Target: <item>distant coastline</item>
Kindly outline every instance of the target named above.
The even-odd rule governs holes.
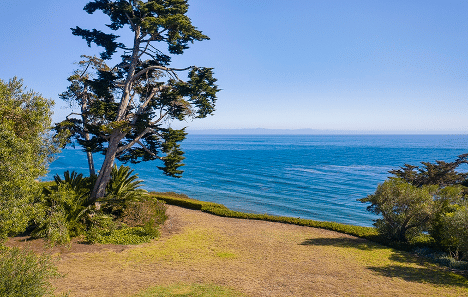
[[[318,129],[278,129],[256,128],[234,129],[192,129],[188,128],[187,131],[189,134],[212,135],[467,135],[468,131],[439,131],[417,130],[396,130],[392,131],[372,130],[334,130],[328,129],[324,130]]]

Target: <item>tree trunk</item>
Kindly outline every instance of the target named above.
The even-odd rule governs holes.
[[[106,187],[110,180],[111,176],[112,167],[113,167],[119,142],[123,138],[122,133],[118,132],[112,134],[110,139],[108,149],[107,147],[106,155],[97,179],[90,197],[90,202],[93,203],[97,200],[104,197],[106,193]]]
[[[88,151],[86,152],[87,156],[88,164],[89,167],[90,177],[96,175],[95,173],[95,169],[93,157],[92,152]],[[89,141],[90,139],[89,133],[85,133],[85,140]]]
[[[96,175],[95,173],[95,169],[94,164],[93,157],[91,152],[86,152],[87,156],[89,169],[90,175],[90,176],[94,176]]]
[[[81,106],[81,116],[84,128],[87,124],[88,123],[87,118],[85,115],[87,111],[88,103],[88,88],[85,84],[83,95]],[[87,156],[90,175],[91,176],[89,177],[97,175],[95,173],[95,168],[93,159],[92,152],[87,151]],[[84,135],[85,140],[88,141],[90,140],[90,136],[89,133],[85,132]]]

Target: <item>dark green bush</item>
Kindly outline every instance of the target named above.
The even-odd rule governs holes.
[[[48,296],[52,295],[54,290],[50,283],[50,280],[60,276],[53,262],[52,258],[48,255],[37,255],[31,251],[27,251],[16,248],[8,248],[2,247],[0,250],[0,296],[18,297],[29,296],[27,297]]]
[[[167,217],[165,213],[166,207],[164,203],[153,198],[145,196],[138,201],[128,201],[123,211],[122,216],[114,220],[112,216],[103,214],[94,216],[92,219],[93,222],[86,236],[87,241],[94,243],[123,244],[137,244],[150,241],[152,239],[159,237],[159,225],[163,224]]]
[[[94,204],[90,205],[88,200],[95,178],[85,177],[80,173],[65,171],[63,180],[59,175],[54,176],[55,184],[44,184],[44,189],[35,223],[35,228],[32,232],[31,236],[45,238],[52,244],[68,244],[73,236],[85,235],[87,242],[94,243],[134,244],[148,241],[159,236],[158,226],[166,220],[164,203],[148,197],[146,191],[139,188],[143,181],[137,179],[137,175],[128,167],[121,166],[118,168],[114,166],[111,176],[111,180],[108,186],[108,195]]]
[[[442,187],[454,185],[468,185],[468,173],[460,173],[455,170],[462,164],[468,163],[468,154],[464,154],[459,156],[454,162],[437,161],[434,163],[426,162],[422,162],[423,167],[406,164],[398,170],[391,170],[390,173],[396,176],[415,186],[420,187],[427,185],[435,185]]]
[[[50,191],[49,195],[44,195],[41,204],[39,214],[35,220],[36,226],[31,235],[37,238],[46,238],[51,245],[60,244],[65,244],[69,243],[71,238],[82,234],[86,231],[87,218],[91,208],[87,203],[87,197],[79,194],[67,184],[58,184],[55,190]]]
[[[434,202],[432,194],[437,187],[416,187],[408,183],[401,179],[392,178],[379,185],[375,193],[364,198],[358,200],[364,203],[372,203],[367,209],[372,212],[378,215],[382,214],[382,219],[377,219],[374,224],[380,234],[392,241],[406,242],[411,238],[417,235],[428,226],[432,215],[433,205]]]

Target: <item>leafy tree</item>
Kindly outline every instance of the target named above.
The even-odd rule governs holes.
[[[386,181],[378,186],[376,191],[373,195],[369,195],[364,198],[358,200],[364,203],[369,202],[372,204],[366,208],[377,215],[381,214],[383,218],[375,221],[375,225],[379,232],[392,240],[406,242],[412,235],[416,235],[422,229],[427,226],[430,221],[434,202],[432,193],[435,191],[436,187],[424,187],[418,188],[400,179],[393,178]]]
[[[450,185],[459,185],[457,184],[467,185],[467,181],[468,173],[460,173],[455,170],[461,165],[468,163],[468,154],[461,155],[453,162],[436,161],[436,163],[422,162],[423,167],[406,164],[398,170],[393,170],[388,172],[399,178],[401,178],[415,186],[420,187],[424,185],[436,185],[443,187]]]
[[[93,157],[93,148],[89,146],[91,143],[91,138],[90,134],[85,127],[87,126],[91,116],[89,108],[92,102],[98,98],[90,91],[90,76],[89,69],[102,69],[103,65],[99,59],[87,56],[81,56],[87,59],[78,63],[81,68],[77,70],[67,79],[71,83],[66,92],[61,93],[59,98],[69,102],[71,106],[77,104],[80,108],[80,114],[78,114],[79,118],[74,118],[75,114],[68,115],[66,120],[55,127],[57,131],[64,136],[68,136],[68,138],[64,145],[76,142],[83,147],[87,155],[90,176],[95,176],[95,169]]]
[[[106,155],[90,198],[91,202],[104,197],[115,159],[125,162],[137,162],[161,159],[165,165],[159,167],[166,175],[180,177],[182,172],[179,168],[184,157],[179,144],[186,136],[184,129],[176,130],[170,128],[170,123],[175,120],[185,120],[189,118],[203,118],[213,113],[218,88],[211,68],[198,67],[192,66],[180,69],[170,67],[172,55],[179,55],[184,53],[191,43],[209,38],[191,24],[191,20],[186,15],[188,8],[187,0],[150,0],[146,1],[126,0],[96,0],[88,3],[83,9],[91,14],[99,10],[111,18],[108,28],[114,31],[129,29],[133,35],[133,40],[128,45],[117,41],[119,36],[94,29],[89,30],[78,27],[72,29],[72,33],[85,39],[89,46],[94,44],[104,49],[99,58],[95,57],[87,57],[81,64],[84,68],[70,78],[71,84],[69,89],[62,97],[78,103],[82,112],[57,125],[57,131],[69,130],[70,139],[74,137],[89,153],[100,152]],[[121,61],[112,67],[106,64],[119,50],[121,54]],[[178,73],[187,73],[188,78],[184,81],[179,78]],[[167,49],[154,47],[157,43],[168,47]]]
[[[57,150],[48,133],[51,122],[51,109],[53,102],[32,91],[26,91],[21,80],[14,78],[7,83],[0,79],[0,238],[12,234],[24,231],[33,215],[33,204],[35,196],[39,191],[39,186],[36,180],[39,176],[44,175],[53,155]]]

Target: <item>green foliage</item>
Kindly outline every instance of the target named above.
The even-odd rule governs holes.
[[[391,240],[401,241],[406,242],[410,238],[416,235],[427,226],[431,218],[433,206],[433,200],[432,193],[435,187],[424,187],[418,188],[400,179],[390,179],[378,186],[375,194],[369,195],[365,198],[358,200],[364,203],[369,202],[372,204],[366,209],[376,214],[381,214],[383,218],[376,220],[375,225],[379,232]]]
[[[185,129],[179,130],[174,130],[169,128],[164,130],[162,136],[166,140],[162,145],[162,151],[167,154],[163,160],[165,167],[157,167],[162,170],[163,170],[164,174],[168,176],[178,177],[179,178],[184,171],[177,169],[185,164],[180,163],[186,157],[182,157],[184,153],[180,150],[180,145],[177,143],[185,139],[186,134]]]
[[[458,209],[462,205],[466,205],[466,198],[464,195],[465,188],[461,186],[457,185],[458,186],[448,186],[439,190],[437,195],[435,196],[434,205],[433,216],[431,221],[431,225],[429,229],[429,233],[434,239],[437,244],[444,250],[450,252],[450,247],[452,245],[447,242],[446,234],[447,230],[445,220],[444,218],[447,214],[452,213]]]
[[[111,179],[107,187],[107,195],[106,200],[114,199],[127,201],[136,199],[144,196],[147,192],[142,189],[138,189],[141,187],[142,181],[138,179],[138,174],[131,174],[135,171],[130,168],[131,167],[121,165],[118,169],[115,164],[112,169],[111,175]]]
[[[166,213],[166,207],[164,203],[153,198],[149,197],[139,201],[134,201],[128,202],[119,220],[121,222],[131,227],[141,226],[142,227],[149,225],[155,227],[164,223],[167,218]]]
[[[19,297],[26,296],[30,297],[43,296],[51,296],[54,290],[49,281],[59,275],[50,255],[37,255],[31,251],[21,250],[17,248],[0,248],[0,296]]]
[[[40,189],[36,180],[40,176],[45,174],[48,164],[52,159],[52,155],[57,152],[56,145],[48,136],[50,121],[51,109],[53,101],[45,99],[33,91],[25,91],[22,80],[13,77],[7,84],[0,79],[0,238],[23,232],[34,215],[34,209],[33,205],[35,197]]]
[[[441,216],[439,224],[439,234],[438,243],[456,259],[468,259],[468,207],[464,206],[459,206],[452,212],[445,213]]]
[[[88,3],[84,8],[90,14],[100,11],[110,18],[110,24],[106,24],[111,31],[129,30],[133,35],[129,44],[123,44],[118,41],[119,36],[94,29],[90,30],[77,27],[72,29],[72,33],[86,40],[88,45],[94,44],[103,48],[101,58],[85,56],[85,60],[80,62],[81,69],[68,78],[71,84],[66,92],[61,95],[62,99],[75,102],[81,107],[81,113],[71,115],[64,121],[56,126],[57,132],[67,136],[67,142],[77,141],[89,154],[99,152],[104,153],[106,157],[91,195],[93,202],[104,197],[111,169],[115,160],[136,163],[143,161],[158,160],[163,161],[163,166],[158,166],[166,175],[178,177],[182,174],[181,166],[184,158],[179,143],[185,139],[185,129],[174,130],[169,127],[171,122],[206,117],[214,112],[218,89],[212,68],[191,66],[183,69],[169,67],[172,55],[182,54],[193,42],[209,39],[192,24],[190,18],[186,15],[188,10],[187,0],[154,0],[140,1],[118,0],[95,0]],[[105,64],[119,51],[122,60],[112,67]],[[177,73],[185,73],[187,77],[184,81]]]
[[[63,180],[59,175],[55,176],[55,183],[44,187],[44,191],[36,221],[36,226],[31,235],[35,237],[42,237],[47,239],[51,245],[69,243],[72,237],[85,235],[87,241],[91,243],[136,244],[148,241],[159,236],[158,226],[166,221],[165,204],[147,196],[147,192],[139,188],[142,183],[129,167],[122,166],[118,168],[114,166],[107,196],[96,204],[90,204],[89,196],[95,177],[84,177],[80,173],[65,171]]]
[[[68,170],[64,172],[64,180],[58,174],[54,176],[55,186],[50,188],[56,191],[58,187],[62,185],[73,191],[81,199],[79,199],[82,203],[86,203],[86,201],[90,194],[92,188],[95,181],[95,177],[83,177],[83,174],[79,174],[73,170],[71,173]]]
[[[89,242],[96,243],[129,244],[136,244],[148,242],[152,239],[159,237],[159,225],[163,224],[167,218],[165,213],[166,209],[164,203],[153,198],[148,197],[144,197],[137,201],[128,201],[125,206],[121,215],[114,221],[112,217],[108,215],[96,215],[93,219],[92,227],[88,232],[86,237]]]
[[[142,181],[138,179],[138,174],[132,174],[134,170],[122,165],[118,169],[115,164],[112,169],[110,181],[107,186],[107,195],[101,199],[97,200],[100,207],[104,213],[111,214],[117,217],[122,217],[123,212],[131,201],[137,201],[146,197],[147,191],[140,188],[142,184]]]
[[[71,238],[82,234],[86,231],[87,217],[91,210],[91,206],[87,205],[87,196],[80,194],[83,191],[79,188],[75,190],[68,184],[59,182],[55,189],[42,197],[41,206],[41,211],[35,220],[36,224],[36,228],[32,231],[31,236],[39,238],[46,238],[51,245],[60,244],[65,244],[69,243]]]
[[[182,54],[184,50],[188,48],[188,43],[192,43],[196,40],[200,41],[209,38],[204,35],[192,25],[190,20],[186,15],[188,8],[187,0],[139,1],[108,1],[96,0],[88,3],[84,8],[85,11],[91,14],[98,10],[109,16],[111,23],[107,26],[115,31],[120,29],[127,25],[140,30],[142,35],[147,35],[152,36],[155,41],[167,43],[170,54]],[[117,48],[123,46],[115,41],[115,35],[111,34],[106,34],[95,29],[91,31],[76,27],[76,29],[72,29],[74,35],[80,36],[88,42],[88,46],[92,42],[106,49],[101,55],[103,59],[110,58]]]
[[[437,185],[441,187],[452,185],[457,185],[466,183],[468,173],[460,173],[455,170],[462,164],[468,163],[468,154],[460,155],[454,162],[435,161],[437,163],[422,162],[423,166],[422,167],[406,164],[398,170],[389,171],[389,173],[393,174],[397,177],[400,178],[413,185],[419,187],[426,185]]]
[[[164,203],[148,196],[142,196],[138,201],[132,200],[126,202],[121,214],[115,220],[112,215],[98,214],[92,217],[91,227],[86,236],[88,242],[95,243],[130,244],[136,244],[148,242],[152,239],[159,237],[159,225],[163,224],[167,218],[165,211],[166,207]]]
[[[398,170],[389,171],[398,178],[393,178],[378,186],[375,194],[358,200],[373,203],[367,209],[377,214],[382,214],[383,218],[376,221],[376,226],[381,234],[394,241],[413,241],[411,237],[423,238],[421,231],[428,231],[426,246],[434,246],[452,255],[458,260],[468,256],[466,225],[467,219],[466,214],[468,187],[468,173],[462,173],[455,171],[459,166],[468,162],[468,154],[461,155],[453,162],[436,161],[436,163],[422,162],[422,167],[406,164]],[[446,256],[438,256],[437,259],[442,259]],[[423,242],[419,242],[420,247]]]

